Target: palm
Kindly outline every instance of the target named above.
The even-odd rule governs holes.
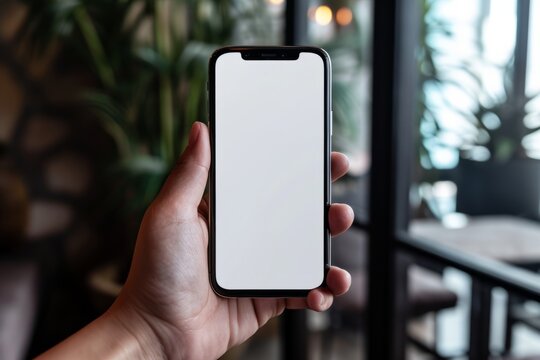
[[[153,305],[143,309],[153,317],[165,319],[173,332],[181,334],[188,332],[200,343],[195,346],[207,349],[214,348],[216,357],[224,352],[232,344],[239,344],[255,333],[264,323],[284,310],[286,301],[275,299],[251,299],[245,298],[229,299],[218,297],[209,286],[207,253],[208,235],[206,203],[203,199],[196,217],[192,220],[178,221],[173,215],[157,218],[151,215],[156,211],[164,214],[171,213],[151,208],[143,221],[135,256],[137,260],[134,264],[130,277],[137,277],[136,284],[141,303]],[[160,241],[162,246],[150,248],[145,245]],[[127,292],[132,287],[128,279]]]

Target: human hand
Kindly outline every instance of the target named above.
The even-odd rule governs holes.
[[[293,309],[309,308],[318,311],[324,311],[330,307],[334,297],[346,292],[350,285],[350,274],[336,266],[329,269],[326,280],[327,288],[320,288],[310,291],[306,298],[273,299],[269,298],[223,298],[216,295],[210,287],[207,255],[208,239],[208,204],[203,196],[207,180],[211,157],[208,129],[203,123],[195,123],[192,128],[188,146],[157,197],[146,212],[141,225],[130,272],[126,283],[116,302],[103,317],[102,323],[113,324],[114,331],[131,340],[129,350],[121,349],[116,353],[154,357],[189,359],[216,359],[230,348],[245,341],[270,319],[281,314],[286,308]],[[347,230],[353,221],[353,210],[346,204],[332,204],[328,214],[330,233],[335,236]],[[340,153],[332,153],[332,179],[336,180],[348,171],[348,159]],[[120,343],[110,347],[118,349]]]
[[[202,123],[196,123],[192,128],[189,145],[158,196],[145,215],[140,231],[130,274],[121,296],[121,302],[133,307],[150,322],[159,322],[157,329],[165,350],[169,355],[185,353],[188,358],[217,358],[229,348],[246,340],[270,319],[282,313],[285,308],[310,308],[317,311],[325,310],[331,305],[334,295],[341,295],[349,289],[350,277],[346,271],[333,266],[328,273],[327,280],[328,288],[313,289],[306,298],[277,299],[255,298],[223,298],[216,295],[210,287],[208,276],[207,248],[208,244],[208,205],[203,197],[211,159],[208,129]],[[333,204],[329,211],[329,222],[332,235],[336,235],[346,230],[353,220],[353,213],[349,205]],[[332,157],[333,180],[341,176],[348,170],[348,161],[343,154],[334,153]]]

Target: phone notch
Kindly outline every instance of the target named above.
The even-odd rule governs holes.
[[[256,61],[257,60],[274,60],[272,61],[281,60],[298,60],[300,52],[296,49],[278,48],[272,48],[264,49],[258,48],[260,49],[245,49],[241,51],[241,55],[244,60]]]

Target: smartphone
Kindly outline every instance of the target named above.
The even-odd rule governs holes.
[[[331,63],[328,54],[322,49],[311,47],[228,47],[217,50],[211,57],[209,63],[209,124],[211,136],[212,158],[210,181],[210,215],[209,268],[212,287],[217,294],[227,297],[283,297],[306,296],[309,291],[324,284],[330,256],[327,212],[330,204],[331,94]]]

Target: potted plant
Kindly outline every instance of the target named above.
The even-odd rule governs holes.
[[[538,100],[537,95],[525,96],[513,87],[514,57],[510,58],[506,64],[500,65],[492,64],[485,60],[480,41],[476,43],[478,56],[473,58],[456,55],[436,41],[436,37],[449,39],[454,35],[452,27],[446,20],[437,17],[434,13],[435,2],[427,0],[423,2],[423,23],[421,28],[419,60],[421,99],[419,105],[420,151],[419,155],[423,179],[431,182],[447,179],[455,182],[458,186],[457,199],[457,211],[472,215],[508,214],[538,219],[540,215],[540,160],[532,157],[526,140],[540,130],[540,126],[526,123],[527,110],[532,102]],[[504,91],[496,96],[482,83],[480,67],[491,67],[503,77]],[[449,88],[458,89],[461,101],[470,104],[466,107],[451,101]],[[461,127],[451,128],[443,123],[450,117],[461,120]],[[427,98],[436,91],[442,99],[436,106]],[[437,164],[436,154],[446,154],[446,164]],[[443,56],[452,57],[452,61],[437,61]]]
[[[454,174],[454,180],[458,186],[457,203],[457,210],[472,215],[497,215],[502,214],[522,216],[533,219],[540,219],[540,159],[530,157],[526,143],[527,137],[539,130],[540,126],[526,126],[524,120],[527,115],[525,110],[530,102],[535,100],[536,96],[522,96],[518,98],[513,90],[513,85],[509,78],[512,71],[512,67],[510,63],[506,68],[505,75],[505,96],[487,104],[479,98],[477,110],[473,114],[480,132],[476,139],[476,144],[469,147],[461,148],[461,160]],[[480,159],[475,158],[474,151],[484,153]]]
[[[237,28],[240,24],[253,39],[262,42],[272,42],[273,33],[268,31],[270,19],[267,13],[267,5],[262,1],[204,0],[195,2],[184,0],[157,0],[95,1],[21,0],[28,8],[25,22],[18,35],[18,43],[30,43],[32,51],[44,51],[53,44],[60,45],[63,65],[78,66],[84,64],[83,70],[90,80],[82,85],[76,106],[92,111],[114,144],[114,154],[103,169],[103,201],[99,212],[107,225],[116,228],[115,245],[110,247],[114,252],[113,261],[90,275],[91,287],[110,301],[114,298],[127,273],[138,225],[144,211],[156,195],[180,152],[185,147],[190,126],[195,120],[206,120],[206,82],[208,58],[217,47],[237,41]]]

